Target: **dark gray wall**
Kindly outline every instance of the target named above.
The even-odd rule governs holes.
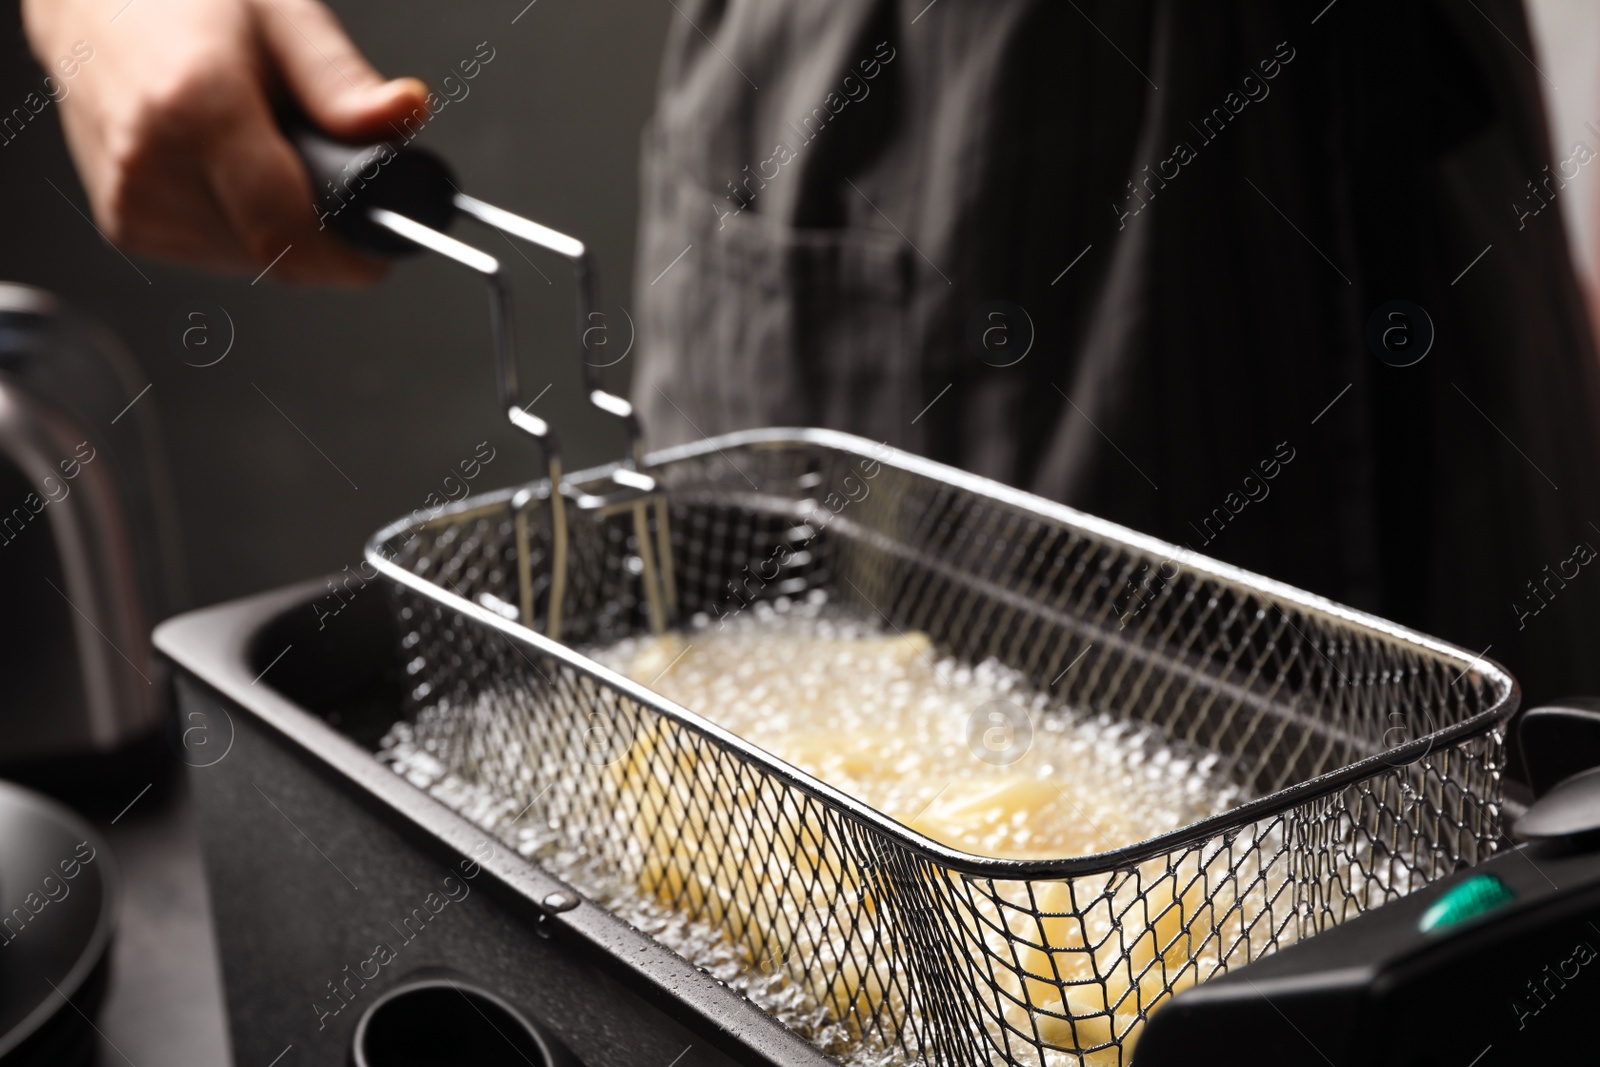
[[[258,285],[137,259],[137,271],[78,215],[86,202],[66,154],[52,104],[0,153],[0,278],[46,287],[107,324],[127,343],[152,389],[139,403],[157,407],[176,489],[192,603],[207,603],[358,562],[370,532],[418,506],[486,438],[498,453],[472,486],[480,491],[534,475],[532,448],[505,425],[494,404],[485,299],[481,285],[440,261],[408,260],[382,285],[364,293],[295,290],[266,278]],[[464,190],[582,237],[598,255],[604,301],[630,308],[639,134],[650,111],[661,46],[673,8],[661,0],[537,0],[512,24],[527,0],[486,3],[338,0],[333,5],[380,71],[416,74],[435,86],[485,40],[496,52],[463,99],[448,105],[417,139],[451,159]],[[456,227],[509,264],[517,287],[524,387],[529,397],[553,382],[534,410],[557,425],[573,466],[612,457],[622,442],[580,402],[572,331],[571,286],[557,262],[528,253],[549,281],[493,234]],[[220,304],[236,324],[236,345],[220,365],[187,367],[167,337],[171,320],[194,298]],[[21,41],[16,2],[5,7],[0,63],[0,100],[7,111],[40,83]],[[103,428],[110,448],[127,422]],[[631,358],[611,372],[624,388]]]

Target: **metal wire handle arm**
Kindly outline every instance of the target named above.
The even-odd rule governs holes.
[[[559,640],[566,581],[567,533],[562,486],[563,477],[559,443],[549,423],[527,411],[521,403],[515,349],[511,295],[498,259],[491,255],[394,211],[370,207],[368,217],[377,225],[482,276],[488,285],[490,308],[491,334],[499,402],[509,422],[539,443],[549,475],[553,552],[546,632],[551,639]],[[526,514],[523,497],[514,504],[519,546],[519,577],[522,623],[532,629],[534,625]]]

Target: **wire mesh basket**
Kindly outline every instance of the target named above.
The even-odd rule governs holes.
[[[1077,707],[1142,725],[1218,755],[1229,778],[1253,797],[1228,811],[1125,848],[1056,860],[999,860],[962,852],[925,837],[573,650],[649,631],[652,613],[640,591],[640,528],[632,513],[570,510],[561,645],[537,633],[552,581],[549,485],[501,491],[383,529],[368,546],[368,560],[394,581],[414,727],[443,765],[551,829],[563,843],[686,917],[719,929],[742,958],[821,1006],[843,1035],[909,1061],[945,1064],[1126,1064],[1144,1018],[1175,990],[1263,955],[1487,857],[1500,839],[1501,726],[1517,707],[1516,682],[1496,665],[1439,642],[997,484],[839,433],[761,429],[656,454],[647,465],[670,501],[671,565],[680,617],[723,615],[755,600],[816,592],[902,630],[926,632],[940,651],[972,664],[993,657]]]

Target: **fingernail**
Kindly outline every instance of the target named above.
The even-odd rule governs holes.
[[[428,89],[426,84],[416,77],[407,76],[393,79],[385,83],[381,88],[384,92],[392,97],[407,95],[424,102],[428,94]]]

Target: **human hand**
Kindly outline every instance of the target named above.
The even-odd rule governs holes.
[[[281,255],[273,275],[294,282],[368,283],[382,276],[386,266],[344,244],[319,224],[305,169],[277,126],[272,101],[275,92],[295,102],[317,127],[338,140],[366,141],[390,138],[403,120],[425,118],[427,86],[413,77],[385,81],[357,50],[330,10],[317,0],[133,0],[115,16],[105,0],[22,0],[24,22],[33,52],[64,88],[59,101],[67,142],[101,231],[125,251],[191,264],[255,273]],[[57,62],[74,55],[76,74],[67,82]]]

